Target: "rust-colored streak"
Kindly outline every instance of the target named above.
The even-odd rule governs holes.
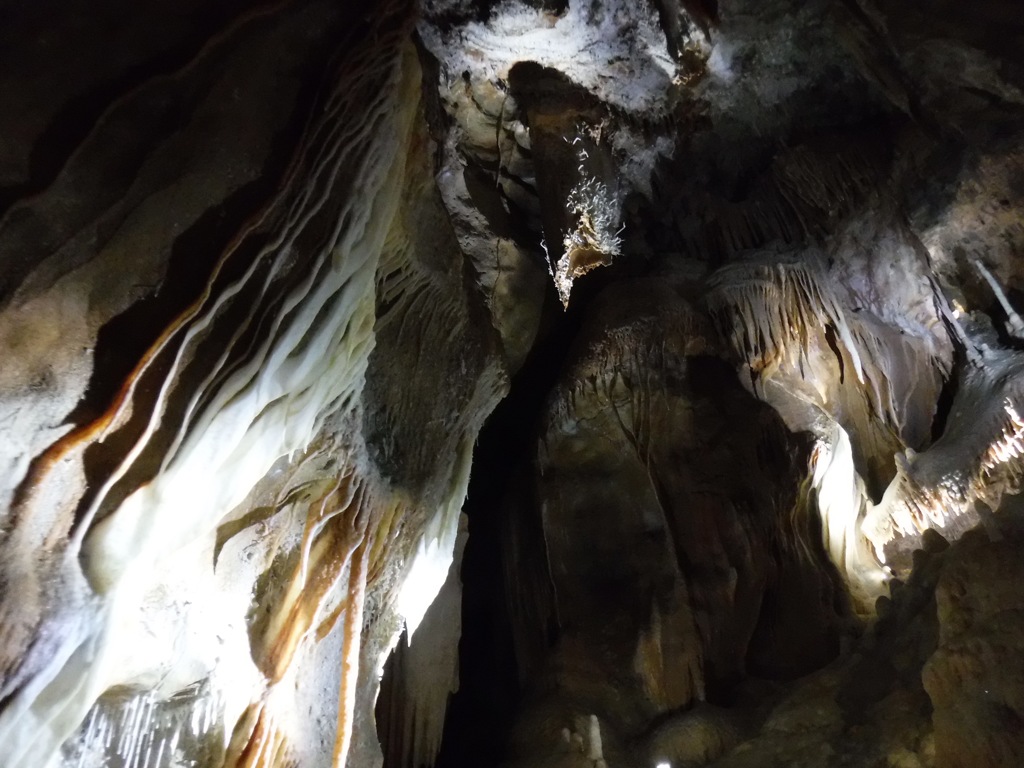
[[[385,506],[377,502],[351,469],[341,475],[338,482],[310,506],[318,512],[307,520],[303,539],[313,538],[307,561],[296,566],[280,612],[288,614],[280,623],[272,623],[265,639],[266,654],[260,664],[270,686],[280,683],[337,583],[348,569],[348,589],[339,604],[317,628],[314,641],[323,640],[343,615],[343,651],[338,710],[338,729],[333,752],[334,766],[343,766],[351,740],[365,599],[377,523]],[[260,768],[277,765],[276,761],[283,758],[283,747],[274,741],[280,739],[267,706],[261,703],[248,709],[236,728],[235,743],[245,740],[236,757],[225,764],[241,768]]]
[[[130,373],[107,409],[96,419],[73,429],[32,460],[25,477],[16,489],[11,507],[11,525],[17,526],[36,491],[50,472],[77,449],[83,449],[88,445],[103,438],[113,428],[131,400],[131,396],[139,379],[159,355],[166,350],[173,338],[198,316],[211,297],[213,289],[225,266],[241,245],[268,217],[283,193],[293,184],[303,149],[300,145],[293,154],[278,190],[263,208],[248,219],[218,259],[201,295],[175,318],[147,350]],[[71,528],[71,521],[67,521],[67,529]]]
[[[188,61],[174,71],[152,77],[125,91],[106,108],[95,121],[92,130],[86,135],[64,163],[64,169],[73,161],[82,147],[88,144],[90,139],[104,124],[109,116],[140,92],[156,84],[177,79],[193,70],[208,54],[237,32],[238,29],[255,20],[274,14],[289,4],[292,0],[279,0],[248,9],[237,17],[223,29],[211,36]],[[23,207],[41,198],[52,189],[52,183],[32,194],[18,199],[5,213],[0,222],[4,222],[16,208]],[[60,178],[63,169],[54,176],[54,181]]]
[[[267,715],[265,705],[261,702],[252,705],[248,708],[240,721],[240,726],[251,724],[248,738],[238,755],[232,755],[230,748],[225,765],[233,765],[237,768],[273,768],[282,764],[287,746],[287,742],[279,730],[275,728]],[[236,729],[236,740],[238,735],[238,729]]]
[[[344,644],[338,707],[337,728],[332,763],[335,768],[345,768],[352,736],[356,694],[358,682],[358,668],[367,576],[367,571],[370,548],[368,540],[364,535],[350,572],[348,606],[345,617],[343,640]]]
[[[364,502],[364,493],[358,491],[349,496],[342,508],[333,510],[328,524],[311,546],[307,562],[299,564],[293,573],[281,612],[287,611],[287,615],[280,624],[272,623],[268,630],[265,647],[266,651],[259,665],[271,684],[278,682],[287,671],[302,640],[308,633],[322,604],[345,570],[365,534],[353,526],[353,522],[366,516],[359,514]],[[306,523],[307,531],[317,527],[315,519]],[[338,498],[333,489],[328,494],[328,498]]]

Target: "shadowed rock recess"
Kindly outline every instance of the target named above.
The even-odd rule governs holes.
[[[0,6],[0,764],[9,768],[1016,768],[1024,764],[1024,280],[1024,15],[1017,0],[379,0],[16,0]]]

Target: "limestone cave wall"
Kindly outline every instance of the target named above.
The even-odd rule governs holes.
[[[44,0],[0,7],[0,752],[10,768],[156,768],[242,766],[616,768],[784,766],[1015,766],[1024,762],[1021,573],[1024,419],[1024,37],[1024,16],[1014,0],[886,4],[872,0],[506,0],[171,2]]]

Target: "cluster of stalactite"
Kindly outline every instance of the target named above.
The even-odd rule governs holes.
[[[431,764],[440,750],[444,702],[455,687],[456,622],[428,618],[422,647],[415,632],[438,589],[457,613],[452,557],[478,433],[519,368],[539,381],[529,450],[513,460],[522,487],[503,501],[504,579],[519,684],[528,702],[510,728],[509,759],[528,766],[552,752],[596,766],[714,759],[735,744],[744,725],[722,709],[749,674],[788,680],[828,663],[855,613],[865,617],[934,528],[953,540],[1006,505],[1024,479],[1023,324],[1012,305],[1020,233],[1015,68],[1001,81],[984,57],[995,44],[983,35],[966,60],[962,109],[917,70],[943,49],[916,45],[919,11],[896,12],[884,45],[873,14],[790,2],[477,4],[295,0],[203,13],[182,0],[201,22],[139,21],[140,40],[118,40],[123,73],[67,73],[50,110],[44,89],[22,85],[23,126],[0,114],[0,132],[36,131],[36,148],[16,158],[0,143],[0,406],[0,721],[5,765],[372,766],[380,757],[373,711],[384,661],[406,630],[385,701],[388,761]],[[991,149],[972,131],[971,109],[1000,120]],[[535,370],[559,333],[574,335],[543,377]],[[44,56],[43,35],[9,41],[16,56]],[[934,125],[946,105],[957,131],[951,140]],[[40,20],[23,8],[11,17],[31,31]],[[87,61],[100,70],[102,44],[91,41]]]
[[[450,563],[475,433],[505,386],[500,359],[471,287],[429,173],[430,155],[420,103],[421,72],[411,43],[412,7],[399,2],[373,8],[355,34],[334,41],[308,116],[277,187],[244,221],[214,261],[200,290],[152,340],[98,416],[85,419],[35,456],[14,490],[0,545],[0,731],[11,767],[114,760],[151,768],[199,759],[223,765],[357,764],[372,758],[376,738],[363,699],[374,697],[380,668],[406,620],[411,633],[443,580]],[[239,35],[325,14],[334,35],[345,14],[309,3],[261,10],[233,23],[172,77],[222,66]],[[329,748],[306,734],[301,708],[330,735]],[[18,222],[15,212],[48,203],[47,193],[16,204],[5,222]],[[109,141],[104,124],[85,143]]]

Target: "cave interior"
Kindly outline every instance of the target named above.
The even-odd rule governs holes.
[[[1015,0],[316,0],[10,0],[0,5],[0,764],[8,768],[1013,768],[1024,765],[1024,223],[1024,8]]]

